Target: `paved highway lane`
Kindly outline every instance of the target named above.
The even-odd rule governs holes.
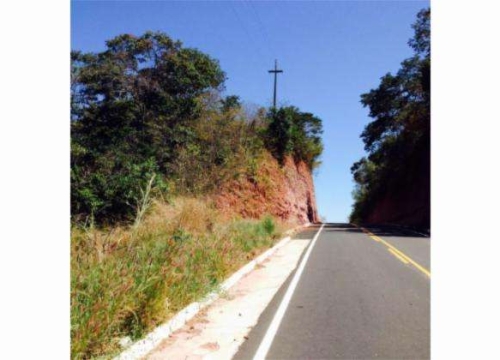
[[[404,229],[392,226],[374,226],[366,225],[364,228],[386,241],[410,257],[429,271],[431,267],[430,260],[430,237],[424,234],[412,230]]]
[[[258,355],[270,359],[428,359],[430,355],[430,239],[415,233],[388,227],[369,227],[362,229],[346,224],[325,224],[321,230],[315,229],[316,239],[305,253],[301,264],[282,287],[266,310],[261,316],[257,325],[251,332],[247,341],[241,347],[234,359],[251,359]],[[299,237],[312,236],[311,230],[306,234],[298,234]]]

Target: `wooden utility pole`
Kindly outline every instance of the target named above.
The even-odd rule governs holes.
[[[272,73],[274,73],[274,85],[273,102],[273,107],[276,108],[277,90],[277,74],[283,72],[283,70],[278,70],[277,60],[275,60],[275,66],[274,70],[270,70],[267,72]]]

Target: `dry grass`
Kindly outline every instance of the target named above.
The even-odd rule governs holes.
[[[106,230],[91,228],[73,228],[71,243],[71,311],[72,359],[82,359],[114,354],[120,350],[118,340],[125,335],[135,339],[139,338],[155,326],[165,321],[189,303],[199,299],[213,289],[230,274],[256,255],[271,246],[284,228],[269,217],[259,220],[228,219],[222,217],[209,200],[178,198],[171,205],[155,201],[143,219],[131,227],[118,227]]]

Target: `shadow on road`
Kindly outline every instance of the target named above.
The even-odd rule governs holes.
[[[325,232],[338,232],[340,231],[345,232],[362,233],[362,230],[359,228],[347,223],[326,223],[323,230]]]
[[[424,238],[429,238],[430,234],[424,230],[415,230],[403,227],[403,226],[388,225],[368,224],[362,224],[361,227],[365,228],[374,234],[380,237],[401,237]],[[325,223],[323,231],[327,232],[340,231],[359,233],[363,232],[360,227],[357,227],[347,223]]]
[[[421,229],[412,229],[401,226],[387,225],[381,225],[367,224],[362,226],[369,230],[376,235],[382,237],[402,237],[425,238],[430,238],[430,234],[428,231]]]

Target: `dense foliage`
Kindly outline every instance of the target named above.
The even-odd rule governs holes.
[[[395,192],[415,180],[419,174],[428,174],[430,165],[430,9],[424,9],[418,13],[416,22],[413,26],[414,36],[408,43],[414,50],[414,56],[402,62],[400,70],[394,75],[388,74],[381,78],[379,87],[361,96],[361,103],[370,109],[370,115],[374,120],[367,125],[361,135],[368,155],[354,164],[351,169],[356,185],[353,195],[355,202],[351,216],[351,221],[363,221],[374,211],[377,204],[383,197]]]
[[[266,114],[265,108],[248,115],[237,96],[222,97],[225,75],[217,61],[196,49],[184,48],[179,41],[174,41],[163,33],[147,32],[141,36],[121,35],[106,42],[106,50],[98,53],[72,52],[71,83],[71,202],[73,220],[92,219],[101,223],[129,219],[137,213],[148,186],[158,196],[168,196],[172,194],[203,194],[218,188],[222,182],[248,171],[254,171],[259,153],[267,147],[279,159],[292,154],[297,161],[303,160],[314,167],[321,152],[321,120],[308,113],[301,113],[297,108],[287,108]]]
[[[322,130],[322,124],[321,120],[310,113],[301,112],[298,108],[291,106],[278,109],[272,108],[268,116],[270,122],[265,132],[266,146],[281,163],[286,155],[291,155],[297,161],[303,160],[312,170],[319,165],[318,159],[323,150],[321,138]]]

